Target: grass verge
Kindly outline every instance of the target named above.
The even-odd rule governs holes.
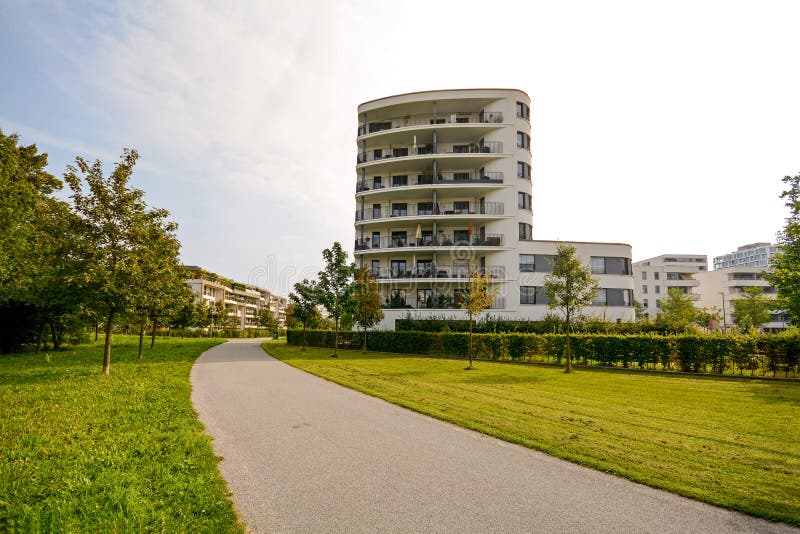
[[[243,532],[238,524],[210,442],[191,404],[189,375],[192,364],[202,352],[224,340],[159,338],[154,349],[146,349],[143,362],[136,359],[137,337],[114,336],[111,375],[101,376],[102,344],[84,345],[62,352],[0,356],[0,531],[41,532],[155,531],[164,532]]]
[[[741,380],[702,376],[641,375],[601,370],[580,370],[566,375],[561,368],[515,365],[478,361],[475,370],[465,371],[465,361],[377,353],[339,352],[339,359],[329,358],[332,349],[308,348],[306,352],[283,343],[267,342],[262,346],[269,354],[293,366],[342,385],[443,420],[551,454],[561,458],[685,496],[764,518],[800,525],[800,384],[760,380]]]

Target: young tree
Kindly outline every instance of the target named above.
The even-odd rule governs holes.
[[[323,257],[325,261],[325,268],[318,273],[317,292],[317,300],[328,312],[329,316],[334,322],[334,353],[332,357],[338,357],[338,337],[341,315],[346,312],[352,313],[355,306],[352,296],[353,286],[352,278],[355,266],[347,263],[347,252],[343,250],[340,242],[335,242],[331,248],[323,250]]]
[[[476,270],[469,273],[469,279],[468,283],[461,306],[467,312],[469,325],[469,332],[468,355],[469,363],[467,369],[473,369],[473,327],[474,319],[492,306],[497,290],[489,290],[488,285],[491,281],[491,275],[485,274],[480,271]]]
[[[733,314],[733,320],[742,333],[751,329],[759,329],[762,325],[770,320],[771,315],[774,302],[764,295],[763,287],[755,286],[742,289],[742,298],[732,300],[734,309]]]
[[[80,220],[85,246],[82,251],[87,287],[94,307],[103,313],[105,325],[105,340],[102,373],[110,374],[112,331],[114,320],[150,291],[152,287],[141,287],[142,266],[147,264],[154,235],[157,239],[169,240],[173,238],[174,225],[167,221],[168,211],[161,209],[149,209],[144,200],[142,191],[129,186],[138,155],[135,150],[125,149],[120,161],[108,177],[104,177],[101,161],[90,164],[81,157],[76,158],[75,165],[68,165],[64,177],[71,190],[74,209]],[[84,192],[83,183],[88,187]]]
[[[355,298],[357,305],[355,316],[356,321],[363,331],[363,336],[362,353],[366,353],[367,349],[367,330],[378,324],[384,317],[381,307],[381,299],[379,294],[377,281],[374,276],[370,273],[366,267],[362,267],[356,274],[356,283]]]
[[[303,328],[302,341],[302,350],[306,351],[306,329],[319,319],[319,312],[317,309],[317,299],[318,289],[316,283],[305,279],[303,281],[294,284],[294,292],[289,294],[290,305],[287,308],[287,324],[290,322],[300,322]]]
[[[656,319],[656,324],[672,332],[677,332],[686,331],[694,322],[698,320],[698,310],[694,305],[691,296],[678,289],[673,288],[668,290],[668,297],[660,301],[661,311]]]
[[[258,326],[273,333],[274,338],[279,326],[279,321],[272,313],[268,304],[266,306],[260,309],[256,318]]]
[[[580,313],[583,308],[591,304],[601,288],[598,283],[591,275],[590,270],[575,257],[576,249],[572,245],[560,244],[553,261],[553,271],[545,277],[543,292],[549,300],[549,309],[558,309],[563,314],[566,334],[566,342],[567,364],[565,372],[572,372],[571,351],[571,334],[573,321]]]
[[[780,196],[787,201],[785,205],[790,209],[784,228],[778,235],[778,253],[771,259],[771,270],[763,274],[764,279],[777,289],[776,308],[786,311],[791,322],[795,325],[800,325],[800,174],[793,176],[786,176],[781,180],[789,187]]]

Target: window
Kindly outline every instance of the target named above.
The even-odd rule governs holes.
[[[390,295],[390,307],[405,307],[406,303],[406,293],[405,289],[392,289]]]
[[[554,256],[552,255],[548,255],[536,254],[534,263],[536,272],[543,272],[548,273],[552,272],[553,268]]]
[[[453,234],[454,240],[454,245],[469,245],[470,243],[469,234],[469,230],[454,230]]]
[[[632,292],[630,289],[616,288],[604,288],[606,301],[605,306],[625,306],[627,307],[632,306],[633,299],[632,298]]]
[[[456,181],[469,181],[470,179],[470,173],[468,172],[454,172],[453,175],[453,180]]]
[[[417,206],[417,211],[418,215],[433,215],[433,202],[420,202]]]
[[[530,110],[528,105],[522,102],[516,102],[516,114],[518,118],[522,118],[526,120],[530,120]]]
[[[469,214],[469,201],[455,201],[454,204],[454,210],[455,214]]]
[[[659,280],[660,278],[660,273],[656,271],[656,272],[652,273],[654,274],[654,280]]]
[[[429,246],[433,244],[433,234],[432,230],[423,230],[421,234],[422,235],[421,239],[420,246]]]
[[[535,255],[531,254],[519,254],[519,268],[520,272],[535,272]]]
[[[532,225],[525,223],[519,223],[519,240],[532,240]]]
[[[531,166],[527,163],[517,161],[517,170],[518,178],[527,179],[531,179]]]
[[[418,260],[417,262],[415,274],[418,276],[425,277],[432,276],[433,272],[433,264],[432,260]]]
[[[392,277],[395,278],[406,276],[407,272],[406,267],[406,260],[391,260],[391,267]]]
[[[445,124],[446,120],[445,118],[434,118],[430,119],[430,124]]]
[[[433,308],[433,297],[431,289],[417,289],[417,308]]]
[[[455,121],[457,123],[469,123],[469,117],[457,117]]]
[[[530,136],[523,132],[517,131],[517,147],[526,149],[530,151]]]
[[[379,132],[379,131],[391,129],[392,127],[392,122],[376,122],[368,124],[368,129],[369,133]]]
[[[395,175],[397,176],[392,176],[392,187],[397,187],[408,186],[408,176],[406,175]]]
[[[655,285],[655,292],[656,294],[660,294],[660,285]]]
[[[642,271],[642,280],[647,280],[647,273],[646,271]]]
[[[373,179],[373,189],[381,189],[382,187],[382,177],[380,176],[374,176]]]
[[[391,236],[392,241],[390,245],[392,247],[404,247],[408,246],[407,235],[407,231],[392,231]]]
[[[592,274],[631,275],[631,264],[629,258],[615,257],[591,257],[590,260]]]
[[[544,305],[549,304],[550,300],[544,293],[544,288],[541,286],[520,286],[520,304],[531,304]]]
[[[648,294],[648,287],[646,284],[642,286],[642,293],[644,294]]]
[[[380,248],[380,232],[373,232],[372,235],[372,248]]]
[[[532,197],[530,194],[522,192],[518,192],[518,208],[521,209],[531,210],[531,203]]]
[[[380,219],[381,217],[381,205],[379,204],[373,204],[373,219]]]
[[[599,289],[592,304],[594,306],[605,306],[607,302],[607,289]]]
[[[377,278],[381,277],[380,276],[380,260],[372,260],[371,269],[371,274]]]
[[[391,216],[393,217],[408,216],[408,207],[407,203],[393,203],[391,206]]]
[[[392,152],[394,157],[404,157],[409,155],[409,151],[407,147],[405,148],[394,148]]]
[[[648,299],[643,299],[642,304],[644,308],[647,308],[649,305]]]
[[[679,273],[671,272],[667,272],[666,275],[666,279],[669,280],[680,280],[681,278]]]

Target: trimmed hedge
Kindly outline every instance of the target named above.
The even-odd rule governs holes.
[[[521,333],[544,334],[563,333],[564,322],[560,317],[552,316],[540,321],[509,320],[503,319],[485,318],[474,323],[473,331],[477,333]],[[584,333],[629,334],[654,333],[667,333],[664,327],[651,321],[629,322],[609,322],[591,319],[585,319],[572,327],[574,332]],[[465,319],[432,318],[422,319],[405,318],[395,320],[395,330],[400,331],[441,332],[469,332],[469,321]]]
[[[797,376],[800,363],[800,335],[793,333],[754,336],[706,334],[665,335],[649,334],[626,335],[612,334],[574,334],[571,339],[573,361],[579,364],[631,368],[671,370],[695,373],[729,373],[757,375],[778,374]],[[479,359],[562,363],[566,348],[566,336],[562,334],[474,334],[474,356]],[[463,358],[467,355],[469,334],[456,332],[371,331],[367,335],[367,347],[369,351],[440,356]],[[306,345],[318,347],[333,347],[334,337],[332,330],[307,330]],[[364,334],[359,331],[345,331],[339,333],[340,348],[361,349]],[[302,330],[288,330],[287,342],[292,345],[302,345]]]

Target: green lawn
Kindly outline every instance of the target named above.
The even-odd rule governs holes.
[[[265,351],[291,365],[340,384],[432,416],[575,462],[686,496],[766,518],[800,524],[800,383],[760,380],[625,373],[603,370],[580,370],[568,375],[558,368],[477,361],[476,370],[465,371],[465,361],[374,353],[341,351],[338,359],[330,358],[331,350],[310,348],[305,352],[282,343],[266,342]]]
[[[105,532],[109,531],[208,532],[243,532],[238,524],[210,442],[190,403],[189,371],[198,355],[221,340],[159,338],[154,349],[145,349],[143,362],[136,361],[136,337],[114,336],[111,376],[101,376],[102,344],[89,345],[62,352],[0,356],[0,531],[39,532]]]

